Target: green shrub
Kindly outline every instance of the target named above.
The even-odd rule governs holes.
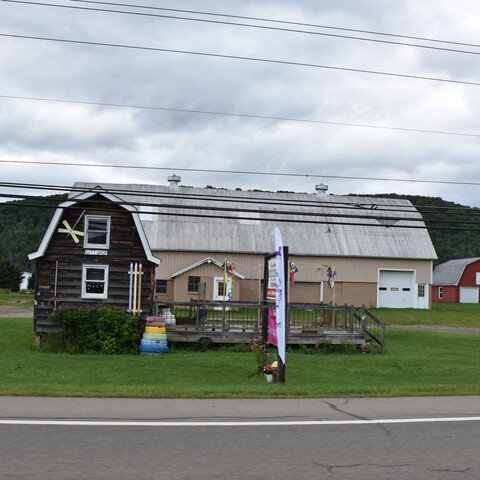
[[[96,352],[108,354],[138,353],[138,346],[141,336],[138,317],[129,314],[118,308],[103,306],[95,310],[84,308],[59,310],[49,317],[50,321],[63,325],[63,331],[53,337],[52,342],[56,343],[59,350],[74,353]]]

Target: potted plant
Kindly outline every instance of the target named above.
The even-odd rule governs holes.
[[[273,365],[265,365],[263,369],[263,371],[267,380],[269,383],[273,381],[273,377],[274,369],[272,366]]]

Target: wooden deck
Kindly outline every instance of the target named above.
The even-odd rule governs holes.
[[[168,342],[192,343],[197,342],[227,344],[251,343],[254,338],[262,335],[262,319],[263,311],[271,306],[262,304],[246,304],[234,303],[226,305],[218,302],[159,304],[159,316],[162,309],[173,313],[174,320],[166,323]],[[341,306],[328,304],[289,304],[286,336],[288,345],[350,344],[361,345],[365,343],[377,343],[383,351],[385,345],[384,332],[384,325],[363,307],[357,307],[345,305]]]
[[[193,343],[201,341],[224,344],[228,344],[251,343],[252,339],[261,333],[261,329],[236,328],[232,328],[228,330],[213,327],[209,328],[184,325],[168,325],[167,328],[168,341],[177,342]],[[288,345],[318,345],[323,343],[340,344],[348,343],[360,345],[366,342],[366,335],[360,331],[351,332],[346,330],[338,329],[325,329],[313,331],[311,330],[303,331],[300,329],[290,331],[287,338]]]

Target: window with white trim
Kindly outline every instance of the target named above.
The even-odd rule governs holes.
[[[438,290],[438,298],[442,299],[443,297],[443,287],[439,287]]]
[[[476,272],[476,285],[480,285],[480,272]]]
[[[109,249],[110,231],[110,216],[99,216],[87,215],[85,218],[85,224],[84,247],[87,248],[102,248]]]
[[[108,265],[83,265],[82,282],[82,298],[89,298],[106,299],[108,291]]]

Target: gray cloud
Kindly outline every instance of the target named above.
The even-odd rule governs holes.
[[[478,180],[479,138],[438,135],[364,128],[161,111],[0,99],[0,146],[3,159],[171,167],[171,171],[107,169],[1,164],[4,181],[66,185],[79,181],[166,183],[166,176],[177,168],[303,173],[313,177],[243,175],[179,172],[185,184],[201,186],[208,184],[230,188],[313,191],[316,183],[329,183],[331,193],[406,193],[437,196],[479,207],[478,187],[329,178],[333,176],[412,179],[465,182]],[[480,87],[407,79],[324,69],[138,50],[47,42],[0,37],[0,94],[247,114],[479,134]],[[183,21],[1,3],[0,8],[0,32],[245,56],[473,81],[479,76],[476,56],[319,36]],[[460,6],[446,0],[437,1],[434,13],[421,2],[367,1],[308,1],[297,4],[275,0],[262,2],[249,0],[229,2],[219,10],[218,2],[201,2],[203,10],[469,42],[475,41],[480,4],[469,0]],[[199,3],[187,0],[181,8],[196,10]],[[167,1],[164,6],[178,8],[177,2]]]

